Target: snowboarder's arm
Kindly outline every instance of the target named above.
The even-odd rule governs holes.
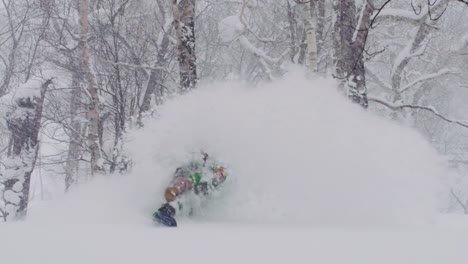
[[[196,194],[202,194],[207,195],[212,191],[218,187],[225,181],[227,177],[227,172],[226,174],[225,168],[218,166],[210,168],[212,172],[212,178],[207,181],[202,181],[197,183],[196,186],[194,183],[194,190]]]
[[[211,184],[216,188],[226,180],[228,174],[227,173],[225,168],[220,166],[217,166],[213,168],[214,178],[213,176],[212,182]]]

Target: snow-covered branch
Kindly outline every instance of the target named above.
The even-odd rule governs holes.
[[[274,64],[279,62],[281,58],[273,58],[267,55],[263,50],[259,49],[252,44],[245,36],[240,36],[239,39],[238,39],[243,48],[247,49],[250,52],[256,56],[257,56],[263,59],[267,62]]]
[[[378,17],[378,20],[384,20],[403,21],[411,23],[418,23],[425,18],[425,15],[427,15],[427,11],[425,12],[421,12],[420,14],[416,14],[415,12],[407,10],[397,9],[393,9],[389,8],[381,11]]]
[[[399,22],[403,21],[409,23],[415,24],[419,24],[423,22],[430,16],[433,9],[438,9],[447,2],[444,0],[437,0],[433,4],[429,3],[425,8],[420,7],[420,11],[416,13],[416,10],[409,11],[409,10],[398,9],[390,8],[382,10],[378,15],[378,20],[386,20],[399,21]]]
[[[247,37],[247,33],[252,33],[255,37],[257,39],[262,42],[268,42],[271,40],[262,39],[250,29],[248,24],[245,18],[245,11],[248,6],[249,0],[243,0],[243,4],[238,15],[236,16],[230,16],[223,19],[219,24],[220,38],[225,42],[230,42],[238,41],[242,48],[246,50],[258,58],[258,60],[265,73],[270,80],[274,78],[271,68],[270,64],[278,64],[285,55],[289,53],[289,48],[277,58],[274,58],[270,56],[263,50],[255,46]]]
[[[413,87],[423,82],[431,80],[444,75],[451,74],[458,74],[456,73],[458,72],[447,69],[443,69],[439,71],[439,72],[431,74],[426,75],[419,78],[406,85],[401,89],[401,93],[403,93]]]
[[[146,65],[140,65],[128,63],[122,62],[114,62],[110,61],[100,60],[101,62],[113,65],[126,67],[138,69],[158,70],[163,70],[169,72],[166,67],[161,67]]]

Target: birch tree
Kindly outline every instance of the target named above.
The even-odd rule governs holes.
[[[317,46],[317,37],[316,35],[317,23],[316,0],[309,0],[308,2],[302,3],[303,7],[303,16],[305,28],[307,43],[308,56],[309,68],[311,72],[317,72],[317,64],[318,60],[317,55],[318,55]]]
[[[88,0],[80,0],[79,12],[80,18],[80,33],[79,48],[81,52],[81,71],[86,82],[83,85],[89,100],[87,117],[88,119],[88,133],[87,135],[88,145],[90,152],[90,159],[91,173],[93,174],[98,171],[102,170],[101,148],[99,142],[98,132],[100,117],[100,100],[94,74],[91,70],[88,43],[89,21],[88,23],[89,5]]]
[[[82,93],[80,85],[80,80],[78,72],[72,73],[72,81],[71,88],[72,90],[70,100],[70,116],[71,120],[70,129],[70,141],[68,145],[68,151],[66,163],[65,176],[65,189],[68,190],[76,181],[76,174],[78,173],[79,163],[80,156],[83,151],[81,147],[83,143],[82,130],[82,122],[80,116],[80,112],[82,108]]]

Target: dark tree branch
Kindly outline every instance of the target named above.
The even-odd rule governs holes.
[[[466,203],[463,202],[460,198],[454,191],[452,188],[450,191],[452,195],[456,200],[459,205],[463,208],[464,212],[464,214],[468,214],[468,199]]]
[[[428,2],[428,13],[430,20],[434,20],[433,21],[440,19],[440,17],[444,14],[448,7],[448,4],[447,4],[442,12],[435,18],[432,17],[431,8],[432,7],[437,3],[437,0],[433,3],[431,5],[431,0],[427,0]]]
[[[374,102],[387,107],[388,108],[392,110],[397,111],[405,109],[422,110],[429,112],[443,120],[449,123],[452,123],[463,127],[468,128],[468,124],[466,124],[458,120],[451,119],[444,116],[434,109],[430,107],[415,105],[406,104],[400,105],[395,105],[377,98],[373,98],[369,97],[368,100],[370,102]]]
[[[411,6],[413,10],[416,15],[420,15],[422,11],[422,5],[420,4],[419,3],[417,7],[420,9],[418,10],[416,10],[416,7],[414,5],[413,0],[411,0]]]
[[[8,221],[7,220],[7,218],[8,214],[3,210],[2,209],[1,207],[0,210],[0,217],[3,218],[4,222]]]

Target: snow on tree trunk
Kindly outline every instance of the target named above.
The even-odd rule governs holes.
[[[364,53],[367,37],[369,33],[371,20],[374,11],[372,6],[366,0],[361,8],[361,12],[356,25],[353,38],[353,48],[352,53],[356,62],[354,70],[353,78],[351,81],[352,83],[356,83],[356,87],[350,87],[349,94],[354,102],[361,104],[364,108],[368,106],[367,91],[365,69],[364,57]]]
[[[80,154],[82,152],[81,145],[82,145],[81,122],[82,122],[79,117],[79,113],[81,109],[82,100],[82,96],[81,87],[79,86],[80,80],[78,73],[73,73],[72,80],[72,92],[70,100],[70,110],[71,122],[70,126],[71,128],[69,133],[70,139],[66,164],[65,173],[65,189],[67,190],[75,183],[77,170],[78,170]]]
[[[321,54],[324,48],[324,31],[326,22],[325,11],[326,13],[325,0],[317,0],[316,8],[317,10],[317,25],[316,29],[317,41],[317,49],[319,61],[321,58]]]
[[[368,25],[373,11],[371,7],[367,2],[363,5],[360,16],[356,17],[356,7],[354,1],[346,1],[334,0],[333,7],[335,16],[334,31],[334,53],[335,75],[337,78],[342,79],[348,94],[352,101],[359,104],[364,107],[368,107],[367,90],[365,82],[365,73],[363,55],[365,42],[368,32]]]
[[[317,18],[315,5],[315,1],[309,1],[303,5],[303,11],[304,23],[307,39],[307,46],[308,54],[309,68],[311,72],[317,72],[317,39],[316,34],[317,22]]]
[[[89,24],[88,22],[89,4],[88,0],[80,0],[80,7],[79,11],[80,19],[80,39],[81,61],[81,71],[85,77],[84,80],[86,81],[85,90],[89,98],[88,111],[87,115],[88,121],[88,145],[90,153],[90,157],[91,173],[93,174],[97,171],[102,171],[102,163],[98,132],[99,125],[100,103],[95,77],[91,70],[88,46],[88,40]]]
[[[180,73],[180,80],[181,92],[185,92],[189,91],[195,87],[198,81],[197,74],[195,46],[195,0],[180,0],[180,2],[173,0],[172,8],[174,20],[174,26],[176,33],[179,69]]]
[[[287,0],[287,8],[288,24],[290,47],[289,46],[290,56],[291,62],[294,63],[296,62],[295,57],[296,59],[296,55],[298,52],[297,42],[296,40],[297,36],[296,27],[297,22],[296,21],[294,9],[292,7],[289,1],[290,0]]]
[[[7,123],[11,136],[7,159],[4,162],[5,169],[0,176],[0,182],[2,186],[0,189],[0,212],[5,221],[22,219],[26,216],[29,200],[29,196],[31,176],[35,167],[38,155],[39,145],[38,139],[42,116],[43,104],[47,88],[51,83],[51,79],[41,85],[40,90],[40,95],[23,95],[18,97],[15,101],[15,109],[8,116]]]

